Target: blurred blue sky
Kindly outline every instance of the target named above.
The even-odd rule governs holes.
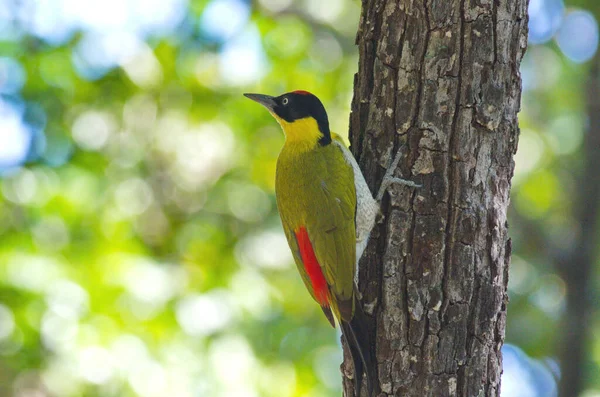
[[[543,361],[531,359],[519,348],[510,344],[505,344],[502,349],[503,357],[503,369],[501,393],[502,397],[558,397],[558,391],[556,378],[551,367],[557,367],[556,363],[551,360]]]

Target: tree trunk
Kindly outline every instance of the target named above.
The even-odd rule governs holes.
[[[366,310],[373,316],[372,330],[376,336],[379,396],[499,396],[502,361],[500,349],[504,339],[510,242],[507,236],[506,216],[518,134],[517,116],[521,91],[519,65],[526,47],[526,0],[364,0],[357,40],[360,54],[359,71],[356,75],[350,127],[352,148],[372,190],[376,192],[386,169],[397,150],[402,147],[406,151],[395,175],[423,184],[417,189],[395,185],[384,199],[382,210],[385,218],[374,230],[367,250],[361,262],[360,285]],[[345,396],[353,396],[351,357],[346,352],[343,367]]]

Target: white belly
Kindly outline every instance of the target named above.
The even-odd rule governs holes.
[[[356,263],[357,269],[356,276],[358,276],[358,263],[367,245],[370,234],[374,226],[380,209],[379,204],[374,198],[355,159],[350,151],[340,142],[334,140],[334,143],[341,147],[346,161],[353,166],[357,203],[356,214]]]

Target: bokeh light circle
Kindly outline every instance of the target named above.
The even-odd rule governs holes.
[[[529,5],[529,25],[529,35],[528,39],[531,44],[539,44],[547,42],[552,38],[559,28],[561,24],[564,12],[564,4],[562,0],[530,0]]]
[[[558,45],[564,54],[571,60],[578,63],[584,62],[592,58],[597,51],[599,40],[599,33],[598,24],[593,15],[589,12],[581,10],[577,10],[569,13],[565,18],[557,34],[556,38]]]

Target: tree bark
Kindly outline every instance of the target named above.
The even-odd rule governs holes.
[[[518,134],[517,114],[519,110],[521,88],[519,66],[526,47],[527,0],[363,0],[357,40],[360,56],[350,120],[350,138],[353,151],[372,190],[377,191],[386,168],[399,148],[406,151],[394,175],[421,183],[418,189],[395,185],[384,199],[382,206],[383,220],[373,232],[359,272],[363,303],[373,319],[372,330],[376,336],[375,354],[377,359],[379,396],[499,396],[502,361],[500,349],[504,339],[510,242],[508,238],[506,216]],[[346,349],[343,368],[345,396],[353,396],[351,359]]]

